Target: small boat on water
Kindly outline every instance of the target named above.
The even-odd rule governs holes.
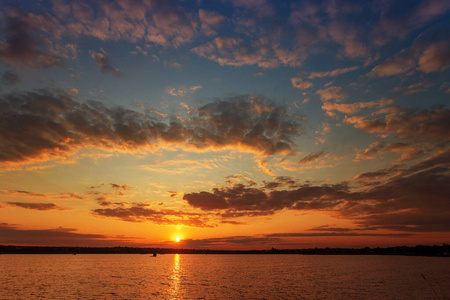
[[[158,255],[155,253],[153,253],[153,257],[156,257]]]

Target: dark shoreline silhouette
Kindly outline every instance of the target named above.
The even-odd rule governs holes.
[[[441,246],[437,245],[429,246],[425,245],[409,246],[402,246],[379,248],[381,247],[371,248],[367,247],[363,248],[319,248],[297,249],[277,249],[273,248],[269,250],[223,250],[201,249],[154,248],[126,247],[82,247],[28,246],[0,245],[0,254],[152,254],[226,254],[289,254],[312,255],[397,255],[420,256],[430,256],[449,257],[450,249],[450,245],[444,244]]]

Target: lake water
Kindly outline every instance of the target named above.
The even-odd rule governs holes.
[[[263,255],[159,255],[155,258],[148,255],[127,254],[89,255],[59,255],[0,255],[0,299],[150,299],[450,299],[450,259],[435,257],[378,256]]]

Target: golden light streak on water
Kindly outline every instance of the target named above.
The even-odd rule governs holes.
[[[175,254],[173,260],[172,268],[171,283],[171,289],[170,293],[173,299],[174,298],[179,298],[180,296],[180,283],[181,271],[180,256],[179,254]]]

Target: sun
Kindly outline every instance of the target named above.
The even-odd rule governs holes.
[[[175,238],[175,240],[177,243],[180,242],[181,238],[182,237],[178,236]]]

